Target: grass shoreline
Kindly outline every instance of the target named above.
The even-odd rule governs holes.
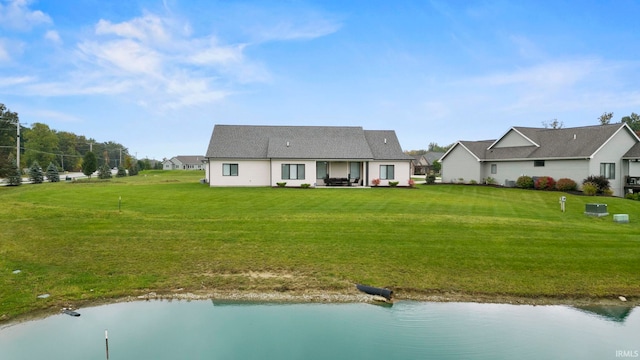
[[[0,189],[0,221],[5,225],[0,233],[0,322],[7,322],[41,313],[54,313],[63,307],[75,307],[133,299],[153,292],[168,299],[186,297],[250,300],[254,298],[288,302],[323,301],[323,294],[332,294],[328,301],[364,301],[353,284],[360,283],[393,289],[397,300],[494,302],[521,304],[599,304],[638,305],[640,297],[640,202],[616,198],[594,198],[567,194],[567,212],[559,212],[558,193],[493,187],[446,185],[420,186],[410,191],[398,188],[352,189],[210,188],[197,182],[203,175],[198,172],[156,172],[105,182],[43,184]],[[613,224],[611,217],[593,218],[583,215],[585,202],[607,201],[610,213],[630,213],[630,224]],[[48,299],[36,299],[42,293],[52,294]],[[625,296],[628,302],[621,302],[617,296]]]

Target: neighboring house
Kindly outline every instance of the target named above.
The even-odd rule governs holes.
[[[369,186],[373,179],[380,179],[380,185],[387,185],[391,181],[398,181],[400,186],[407,186],[411,175],[410,170],[412,157],[403,153],[394,131],[388,130],[377,131],[365,130],[361,127],[299,126],[257,126],[235,125],[215,125],[206,154],[206,181],[212,186],[275,186],[280,182],[286,182],[286,186],[300,187],[302,183],[317,186],[336,184]]]
[[[426,175],[432,173],[433,165],[434,162],[439,160],[445,154],[441,152],[437,152],[429,151],[422,155],[415,155],[412,164],[413,169],[412,174],[417,175]]]
[[[609,179],[614,195],[621,196],[625,193],[638,190],[635,185],[636,180],[640,183],[640,139],[626,123],[560,129],[513,127],[497,140],[475,141],[459,141],[441,157],[443,182],[483,182],[490,178],[498,184],[514,187],[516,179],[522,175],[533,176],[549,176],[555,179],[568,178],[579,184],[590,175],[603,175]]]
[[[197,155],[195,156],[176,156],[169,159],[165,159],[163,162],[163,170],[203,170],[205,167],[203,162],[206,157]]]

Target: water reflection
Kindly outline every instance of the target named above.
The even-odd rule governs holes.
[[[391,308],[365,304],[259,304],[247,302],[211,301],[152,301],[127,303],[80,309],[81,318],[61,314],[41,320],[0,328],[0,359],[105,359],[104,329],[109,329],[109,348],[111,359],[345,359],[378,358],[401,359],[499,359],[616,358],[616,351],[640,350],[640,310],[626,308],[547,306],[462,303],[396,302]]]
[[[586,313],[593,314],[600,318],[610,321],[623,323],[627,317],[632,313],[633,307],[617,306],[602,306],[594,305],[592,306],[576,306],[575,308]]]

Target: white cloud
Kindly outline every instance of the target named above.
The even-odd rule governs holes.
[[[51,18],[46,14],[38,10],[32,12],[28,7],[32,1],[29,0],[12,0],[14,1],[9,1],[7,5],[0,4],[0,27],[3,27],[11,29],[24,31],[29,30],[35,26],[42,24],[48,24],[52,23]]]
[[[55,44],[62,44],[62,41],[58,32],[54,30],[50,30],[45,33],[44,38],[50,41]]]
[[[0,62],[7,61],[9,61],[11,58],[7,50],[3,39],[1,37],[0,39]]]
[[[167,22],[159,17],[149,14],[125,22],[114,24],[106,20],[101,19],[96,26],[96,35],[115,35],[119,37],[136,40],[147,43],[166,43],[170,41],[171,37],[166,28]]]
[[[163,59],[161,55],[152,49],[144,45],[129,39],[102,42],[96,41],[78,44],[78,48],[87,61],[104,68],[118,73],[122,71],[135,74],[142,73],[153,75],[160,73]]]

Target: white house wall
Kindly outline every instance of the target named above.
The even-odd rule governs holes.
[[[207,165],[208,169],[206,171],[210,187],[219,186],[270,186],[270,162],[267,160],[211,160]],[[223,176],[223,164],[238,164],[238,176]]]
[[[388,186],[390,181],[398,181],[400,186],[408,186],[408,182],[411,177],[411,161],[369,161],[369,166],[369,186],[373,185],[371,180],[380,178],[380,165],[394,165],[394,179],[390,179],[380,180],[380,186]]]
[[[462,179],[466,182],[473,180],[480,182],[481,180],[481,163],[476,158],[460,145],[458,145],[443,159],[441,169],[442,183],[448,183],[457,182]]]
[[[622,157],[636,142],[632,135],[623,129],[615,135],[596,153],[591,162],[589,169],[589,174],[598,176],[600,173],[600,163],[615,163],[615,179],[610,179],[610,185],[615,196],[623,196],[624,187],[623,163],[621,159]]]
[[[552,177],[556,181],[561,178],[568,178],[574,180],[577,184],[581,184],[583,179],[588,176],[589,162],[587,159],[578,159],[574,160],[545,160],[544,166],[535,167],[533,160],[494,162],[488,161],[483,164],[482,176],[485,179],[492,177],[498,185],[506,185],[508,181],[515,181],[521,176],[539,177],[544,176]],[[496,164],[496,174],[491,174],[491,165]]]
[[[640,175],[640,162],[635,161],[632,161],[628,162],[629,166],[629,170],[628,168],[629,174],[627,175],[634,177],[639,177]]]
[[[271,161],[271,167],[272,181],[271,186],[277,186],[277,182],[286,182],[286,187],[299,187],[303,184],[309,184],[313,186],[317,183],[316,176],[316,160],[304,160],[280,159]],[[282,179],[282,164],[305,164],[305,179]]]
[[[515,147],[530,146],[535,145],[525,138],[520,134],[513,130],[511,130],[493,146],[494,148],[511,147]]]

